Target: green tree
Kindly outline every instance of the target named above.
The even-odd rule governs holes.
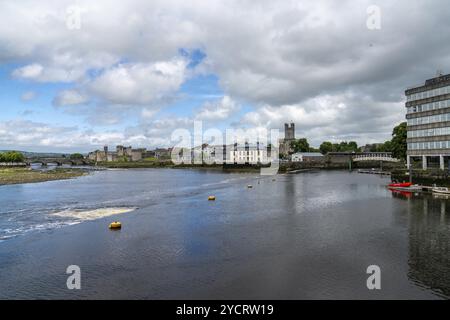
[[[346,142],[348,141],[341,141],[340,143],[336,144],[332,144],[332,151],[335,152],[357,152],[358,150],[358,146],[356,142],[354,141]]]
[[[391,141],[387,141],[381,144],[376,145],[369,151],[374,152],[392,152],[392,143]]]
[[[7,151],[9,152],[0,153],[0,162],[24,162],[25,158],[23,154],[19,152],[15,151]]]
[[[70,159],[73,160],[79,160],[84,158],[82,154],[78,153],[74,153],[70,155]]]
[[[306,138],[299,138],[301,139],[297,139],[291,142],[291,147],[294,151],[294,153],[301,152],[308,152],[310,151],[310,147],[308,142]]]
[[[355,153],[358,149],[358,146],[356,142],[354,141],[350,141],[347,146],[349,151],[355,151]]]
[[[326,154],[333,151],[333,145],[332,143],[328,141],[323,141],[319,148],[319,149],[322,154]]]
[[[370,148],[369,152],[377,152],[380,150],[378,150],[380,146],[381,145],[376,144],[372,144],[371,146],[370,144]]]
[[[373,151],[378,152],[391,152],[395,158],[402,159],[404,160],[406,157],[407,144],[406,140],[407,136],[407,130],[406,132],[407,122],[402,122],[393,129],[392,135],[392,139],[384,142],[383,144],[376,145]],[[372,152],[372,147],[371,150]]]
[[[392,134],[391,147],[391,153],[392,151],[394,157],[400,159],[406,159],[407,141],[406,143],[407,135],[407,124],[405,121],[394,127]]]

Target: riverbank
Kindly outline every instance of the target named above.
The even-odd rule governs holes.
[[[234,165],[212,164],[175,164],[170,161],[141,161],[137,162],[101,162],[97,163],[98,168],[99,167],[114,169],[145,169],[160,168],[183,169],[210,170],[218,171],[231,172],[235,173],[239,172],[243,173],[248,172],[254,173],[259,172],[262,166],[256,165]]]
[[[446,170],[432,169],[426,170],[416,169],[412,170],[412,183],[421,185],[430,186],[446,187],[450,187],[450,178],[449,174]],[[409,173],[405,170],[393,170],[391,176],[392,180],[399,181],[410,181]]]
[[[0,168],[0,185],[18,184],[25,183],[32,183],[49,181],[69,179],[79,177],[87,174],[85,170],[80,169],[68,168],[57,168],[53,170],[46,171],[42,171],[32,170],[29,168]]]

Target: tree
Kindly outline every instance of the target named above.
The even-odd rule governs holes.
[[[80,160],[84,158],[82,154],[78,153],[74,153],[70,155],[70,159],[73,160]]]
[[[299,138],[301,139],[297,139],[291,142],[291,147],[294,151],[294,153],[301,152],[308,152],[310,151],[310,147],[308,142],[306,138]]]
[[[372,152],[392,152],[392,142],[388,140],[389,141],[387,141],[383,143],[374,145],[370,150]]]
[[[393,129],[392,135],[392,139],[385,142],[381,144],[374,145],[374,148],[370,148],[372,152],[392,152],[393,157],[404,160],[406,157],[407,144],[406,140],[407,136],[407,130],[406,132],[407,122],[402,122]]]
[[[407,124],[405,121],[394,127],[392,134],[391,147],[391,149],[394,157],[400,159],[406,159],[407,141],[406,143],[407,135]]]
[[[9,152],[0,153],[0,162],[24,162],[25,158],[23,154],[19,152],[15,151],[7,151]]]
[[[319,149],[322,154],[326,154],[333,151],[333,145],[332,143],[328,141],[324,141],[320,146]]]
[[[355,141],[345,142],[347,141],[342,141],[339,143],[332,144],[330,142],[323,142],[327,144],[324,145],[325,148],[329,148],[330,144],[331,144],[331,150],[333,152],[357,152],[358,150],[358,146],[356,142]]]
[[[370,147],[369,152],[376,152],[380,151],[378,149],[380,148],[380,144],[371,144]]]
[[[350,141],[347,146],[348,146],[349,151],[354,151],[356,152],[358,150],[358,146],[356,142],[354,141]]]

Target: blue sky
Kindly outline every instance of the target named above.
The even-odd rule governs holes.
[[[3,111],[0,115],[0,121],[27,120],[52,126],[63,127],[75,127],[81,130],[93,130],[97,132],[118,132],[125,131],[128,127],[138,126],[142,119],[133,111],[126,113],[117,123],[104,125],[101,121],[97,123],[85,115],[89,109],[95,109],[96,103],[101,104],[101,102],[90,101],[76,106],[61,106],[55,105],[54,101],[59,92],[72,89],[75,83],[49,82],[42,82],[23,79],[19,79],[13,76],[15,70],[32,62],[21,63],[12,63],[0,65],[0,107]],[[217,75],[210,73],[196,73],[196,69],[206,57],[205,53],[198,49],[190,50],[180,48],[177,53],[186,60],[186,71],[193,73],[179,87],[176,91],[171,92],[170,102],[160,106],[151,119],[166,118],[194,118],[197,111],[201,110],[205,103],[215,103],[223,99],[226,94],[220,87]],[[205,129],[212,126],[224,130],[232,123],[239,120],[243,113],[251,109],[248,105],[237,108],[224,122],[209,124],[205,122]],[[40,151],[55,151],[72,152],[74,148],[61,148],[25,146],[27,150]],[[99,76],[103,70],[90,70],[86,73],[86,77],[92,80]],[[90,151],[89,146],[81,148],[83,152]],[[129,63],[125,58],[118,63]],[[0,147],[7,150],[10,146],[5,145]]]

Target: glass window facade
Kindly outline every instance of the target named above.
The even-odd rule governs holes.
[[[407,108],[407,113],[409,114],[417,112],[420,112],[434,110],[450,107],[450,100],[445,100],[441,101],[425,104],[415,106]]]
[[[450,149],[450,141],[435,141],[433,142],[422,142],[412,143],[408,143],[408,150],[424,150],[443,149]]]
[[[446,114],[442,114],[430,116],[408,119],[407,121],[407,125],[409,126],[425,124],[436,123],[441,122],[450,121],[450,113],[444,113]]]
[[[437,128],[420,130],[416,130],[408,131],[407,133],[407,137],[410,138],[428,137],[437,136],[450,135],[450,127],[445,127],[441,128]]]
[[[421,92],[413,94],[407,96],[407,101],[413,101],[428,98],[450,93],[450,86],[445,86],[447,87],[438,88]]]

